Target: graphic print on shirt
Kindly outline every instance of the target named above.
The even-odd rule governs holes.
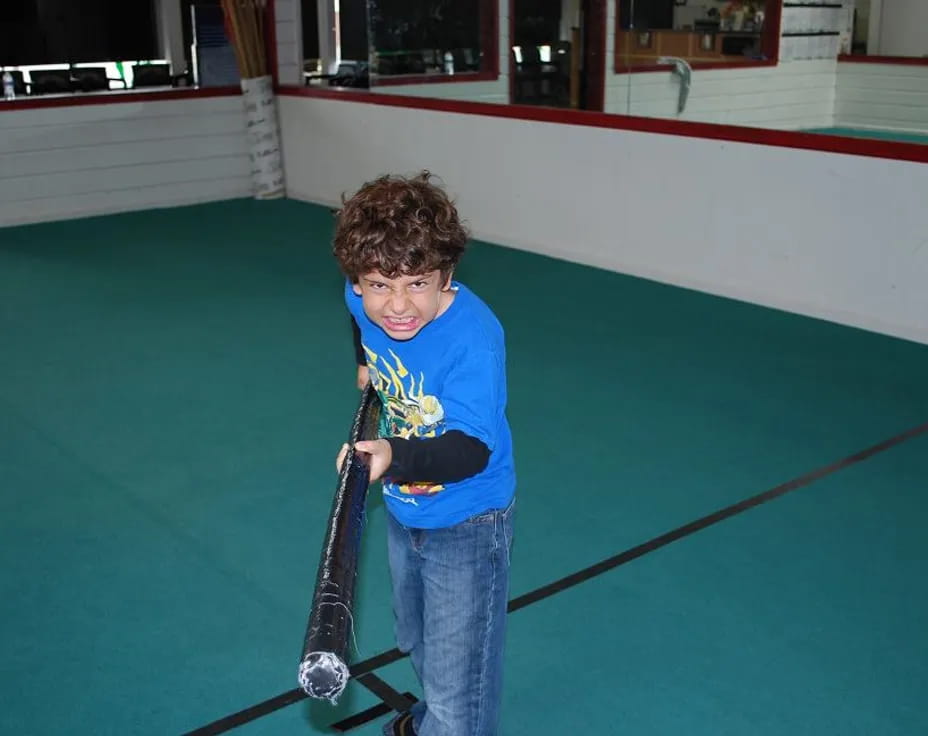
[[[420,373],[418,379],[408,371],[400,358],[391,349],[388,356],[378,355],[365,345],[370,381],[380,397],[384,410],[381,416],[380,434],[384,437],[415,438],[433,438],[445,433],[444,410],[437,397],[426,393],[424,375]],[[388,482],[384,484],[384,493],[404,501],[415,503],[409,496],[430,495],[444,490],[444,486],[423,481],[401,485]],[[396,496],[389,491],[393,488],[399,490],[405,497]]]

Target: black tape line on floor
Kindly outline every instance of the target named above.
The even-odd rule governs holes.
[[[712,525],[810,484],[847,467],[863,461],[915,437],[928,433],[927,422],[877,444],[703,517],[551,583],[511,600],[507,611],[513,612],[577,585]],[[190,732],[184,736],[210,736],[228,731],[306,698],[306,694],[299,688],[289,691]],[[403,653],[394,648],[357,663],[350,668],[352,679],[358,679],[369,672],[406,657]],[[384,714],[392,709],[388,703]]]
[[[382,701],[381,703],[331,725],[332,729],[344,733],[359,727],[382,716],[389,714],[395,710]],[[411,693],[407,692],[402,694],[405,697],[412,703],[417,700]]]
[[[306,693],[299,687],[286,692],[243,710],[232,714],[185,734],[184,736],[212,736],[226,732],[307,698]],[[404,658],[406,655],[394,648],[357,663],[350,667],[351,679],[357,679],[368,673]],[[389,708],[384,712],[389,712]]]
[[[286,692],[189,732],[186,736],[210,736],[223,733],[284,708],[308,697],[300,687]]]
[[[385,704],[397,712],[402,712],[408,709],[416,702],[416,698],[399,693],[378,676],[371,673],[367,673],[355,679],[360,684],[361,684],[380,699]]]
[[[871,447],[751,497],[714,512],[607,559],[511,600],[507,611],[512,612],[558,593],[703,529],[807,485],[849,466],[860,462],[916,436],[928,432],[928,422]]]

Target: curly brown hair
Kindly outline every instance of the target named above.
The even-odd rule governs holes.
[[[389,279],[401,275],[418,275],[440,270],[444,279],[451,274],[464,252],[469,236],[461,222],[454,204],[445,192],[431,181],[433,175],[424,171],[413,177],[383,176],[365,184],[357,193],[345,201],[337,216],[333,252],[343,272],[355,283],[362,274],[377,271]]]

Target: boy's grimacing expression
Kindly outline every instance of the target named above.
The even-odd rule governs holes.
[[[362,274],[353,285],[354,292],[361,297],[364,310],[369,319],[380,327],[394,340],[410,340],[424,327],[447,310],[454,298],[454,292],[451,288],[451,274],[444,278],[440,269],[421,275],[400,275],[391,279],[376,271]]]

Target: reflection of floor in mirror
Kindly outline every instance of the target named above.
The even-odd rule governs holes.
[[[924,133],[874,129],[863,129],[838,127],[807,129],[802,132],[807,132],[841,136],[867,138],[924,144],[928,144],[928,132]]]

